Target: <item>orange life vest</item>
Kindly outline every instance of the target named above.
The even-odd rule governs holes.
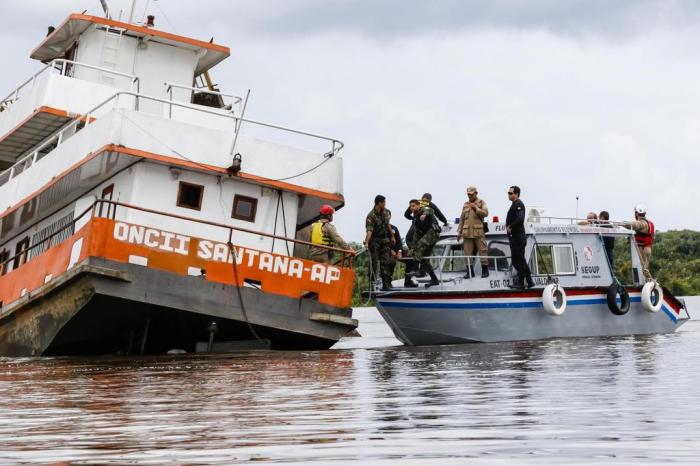
[[[655,233],[655,229],[654,224],[650,220],[644,219],[648,225],[648,232],[646,233],[637,232],[634,236],[637,243],[640,248],[648,247],[652,247],[654,240]]]

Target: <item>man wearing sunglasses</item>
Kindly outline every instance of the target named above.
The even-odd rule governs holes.
[[[512,264],[518,272],[518,277],[511,286],[514,288],[524,288],[526,282],[528,288],[534,287],[534,283],[531,276],[531,272],[525,258],[526,235],[524,227],[525,213],[525,207],[523,203],[520,199],[520,188],[517,186],[511,186],[508,190],[508,197],[512,204],[507,214],[506,225],[511,252]]]

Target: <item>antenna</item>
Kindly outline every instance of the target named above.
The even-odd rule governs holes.
[[[105,15],[105,16],[107,19],[111,19],[111,15],[110,14],[108,5],[106,0],[100,0],[100,2],[104,11]]]
[[[233,156],[238,136],[245,112],[249,97],[250,93],[250,89],[248,89],[246,95],[241,113],[241,115],[236,122],[235,134],[230,153]]]
[[[578,219],[579,217],[579,196],[577,193],[576,198],[576,209],[575,218]]]
[[[130,2],[128,10],[129,11],[127,19],[127,24],[131,24],[133,20],[133,17],[136,5],[136,0],[130,0]]]

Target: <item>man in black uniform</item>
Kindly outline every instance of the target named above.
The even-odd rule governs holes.
[[[526,235],[524,227],[525,213],[525,207],[523,203],[520,199],[520,188],[517,186],[511,186],[508,190],[508,196],[512,204],[507,214],[506,225],[511,251],[512,263],[518,273],[518,278],[511,286],[515,288],[524,288],[524,282],[526,281],[529,288],[534,286],[529,267],[525,258]]]

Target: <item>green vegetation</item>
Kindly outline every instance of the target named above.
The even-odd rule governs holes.
[[[653,247],[650,268],[651,273],[658,281],[669,289],[675,296],[700,295],[700,232],[688,230],[657,233]]]
[[[651,259],[650,272],[661,284],[665,286],[676,296],[700,295],[700,232],[689,230],[682,230],[657,233]],[[355,258],[355,287],[353,297],[353,306],[362,306],[367,305],[367,299],[361,296],[362,292],[368,290],[369,254],[363,253]],[[629,243],[618,239],[615,250],[615,265],[617,275],[623,283],[632,283],[632,275]],[[399,264],[394,273],[394,278],[403,277],[403,264]],[[361,245],[354,243],[353,248],[357,250],[361,249]]]

